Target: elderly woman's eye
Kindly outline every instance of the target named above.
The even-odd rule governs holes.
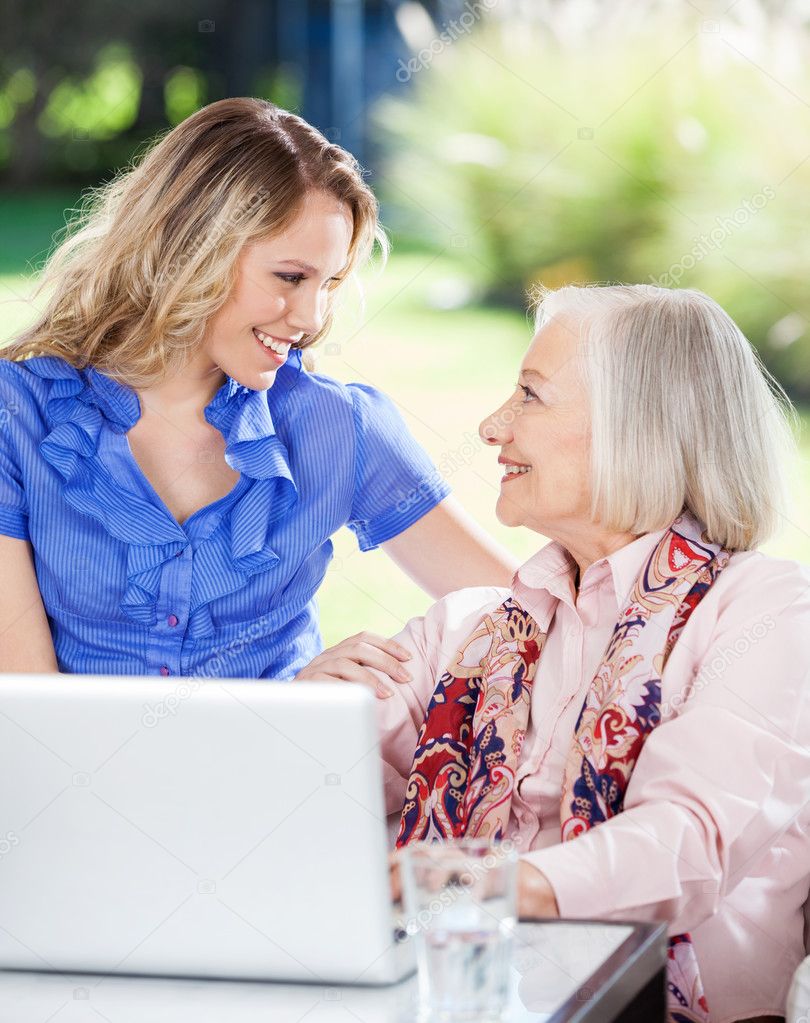
[[[521,384],[519,386],[524,395],[523,402],[526,403],[532,400],[539,400],[538,396],[527,386]]]

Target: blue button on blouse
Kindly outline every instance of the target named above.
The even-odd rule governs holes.
[[[314,598],[332,556],[331,534],[347,523],[356,533],[361,550],[370,550],[408,528],[447,495],[450,489],[410,434],[390,400],[372,387],[338,382],[302,369],[300,352],[291,352],[270,390],[253,391],[228,378],[204,411],[207,420],[224,434],[227,463],[241,475],[232,491],[179,525],[148,482],[131,453],[126,435],[141,415],[136,392],[92,368],[79,371],[58,357],[39,357],[16,364],[0,359],[0,533],[30,541],[60,670],[69,673],[163,674],[210,677],[290,678],[322,648]]]

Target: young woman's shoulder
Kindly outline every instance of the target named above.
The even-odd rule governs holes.
[[[371,550],[398,535],[433,508],[449,494],[450,488],[427,454],[412,435],[394,401],[376,388],[363,383],[343,383],[321,374],[301,373],[298,380],[286,393],[275,390],[279,383],[286,385],[280,374],[268,397],[273,417],[284,438],[293,449],[307,447],[309,468],[327,469],[331,479],[343,478],[350,493],[347,523],[356,532],[361,550]]]
[[[42,420],[45,407],[51,395],[54,381],[58,379],[80,378],[78,371],[62,360],[54,357],[40,357],[17,362],[0,357],[0,428],[9,426],[13,423],[31,425]]]
[[[19,362],[0,357],[0,385],[9,390],[15,389],[25,393],[30,392],[32,383],[36,379],[26,364],[29,360]]]
[[[57,356],[39,356],[18,361],[0,357],[0,386],[5,394],[15,394],[22,398],[29,398],[35,402],[47,399],[56,381],[66,381],[70,387],[80,387],[82,383],[81,372],[63,359]]]
[[[275,386],[267,393],[272,402],[286,391],[293,403],[306,401],[325,402],[337,402],[351,409],[359,394],[385,397],[379,389],[367,384],[346,383],[326,374],[301,370],[295,373],[280,371]]]
[[[307,377],[313,394],[317,394],[325,405],[329,403],[339,403],[345,414],[349,416],[359,443],[379,444],[394,448],[410,446],[413,442],[406,420],[407,410],[387,394],[371,384],[355,382],[343,383],[326,376],[308,373]]]
[[[405,420],[393,400],[378,388],[364,383],[344,383],[326,375],[312,372],[300,372],[295,379],[279,374],[277,382],[268,392],[268,402],[274,418],[317,433],[326,432],[334,437],[336,427],[351,428],[359,442],[367,440],[372,444],[379,441],[395,446],[411,440]]]

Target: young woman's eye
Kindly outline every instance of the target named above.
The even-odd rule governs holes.
[[[299,273],[283,273],[279,272],[274,275],[285,282],[297,285],[304,279],[304,275]]]

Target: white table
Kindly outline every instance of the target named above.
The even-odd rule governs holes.
[[[0,971],[0,1019],[5,1023],[173,1023],[351,1023],[414,1023],[416,1004],[415,977],[386,988],[330,987],[311,985],[95,975]],[[511,995],[508,1023],[574,1023],[636,1018],[655,1023],[659,1004],[655,997],[639,1015],[638,992],[663,989],[665,937],[663,928],[643,925],[555,921],[519,925],[511,975]],[[636,1007],[626,1017],[615,1016],[632,1004]]]

